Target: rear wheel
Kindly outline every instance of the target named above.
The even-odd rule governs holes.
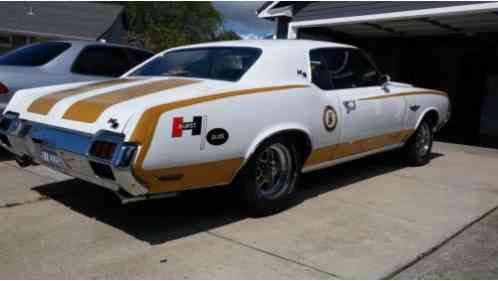
[[[299,178],[301,167],[300,152],[295,144],[282,138],[275,138],[264,143],[256,151],[244,170],[242,178],[244,189],[244,198],[250,213],[257,216],[262,216],[271,214],[287,208],[290,202],[291,196],[297,185]]]
[[[414,166],[419,166],[427,164],[429,161],[432,148],[433,140],[433,134],[432,127],[430,123],[427,119],[423,119],[416,131],[411,137],[406,144],[404,148],[408,163]]]

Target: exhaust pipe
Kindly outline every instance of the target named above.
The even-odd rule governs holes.
[[[120,191],[116,193],[120,200],[123,205],[126,204],[130,203],[143,201],[148,200],[154,200],[174,197],[178,195],[178,193],[174,192],[170,192],[154,194],[147,194],[139,196],[131,196],[121,190]]]

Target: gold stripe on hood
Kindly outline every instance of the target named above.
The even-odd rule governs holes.
[[[66,98],[77,95],[87,92],[101,89],[107,87],[125,83],[134,82],[134,79],[115,79],[101,82],[94,83],[88,84],[83,86],[65,90],[55,92],[41,97],[35,100],[28,108],[28,112],[40,114],[47,115],[50,110],[54,107],[56,103]]]
[[[181,79],[170,79],[166,80],[161,80],[122,89],[87,98],[88,99],[81,100],[73,104],[65,113],[63,117],[65,119],[88,123],[92,123],[96,121],[105,110],[114,105],[123,102],[148,95],[157,93],[161,91],[172,89],[182,86],[200,82],[200,81]]]

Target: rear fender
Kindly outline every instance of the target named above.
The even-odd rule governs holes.
[[[266,140],[271,138],[276,135],[287,132],[292,131],[298,131],[304,133],[308,138],[310,142],[310,146],[312,147],[311,138],[311,134],[309,130],[301,124],[295,123],[283,123],[278,125],[267,128],[259,133],[254,139],[249,146],[245,153],[243,167],[252,156],[259,146]]]

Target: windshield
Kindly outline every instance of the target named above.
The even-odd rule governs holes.
[[[181,50],[169,52],[152,60],[132,73],[131,76],[176,76],[202,78],[232,81],[236,81],[240,79],[254,63],[259,57],[261,53],[261,49],[241,47],[211,47],[209,48],[201,48]]]
[[[37,43],[20,48],[12,51],[0,57],[0,65],[25,66],[40,66],[45,64],[49,62],[71,47],[71,44],[63,42],[47,42],[45,43]]]

